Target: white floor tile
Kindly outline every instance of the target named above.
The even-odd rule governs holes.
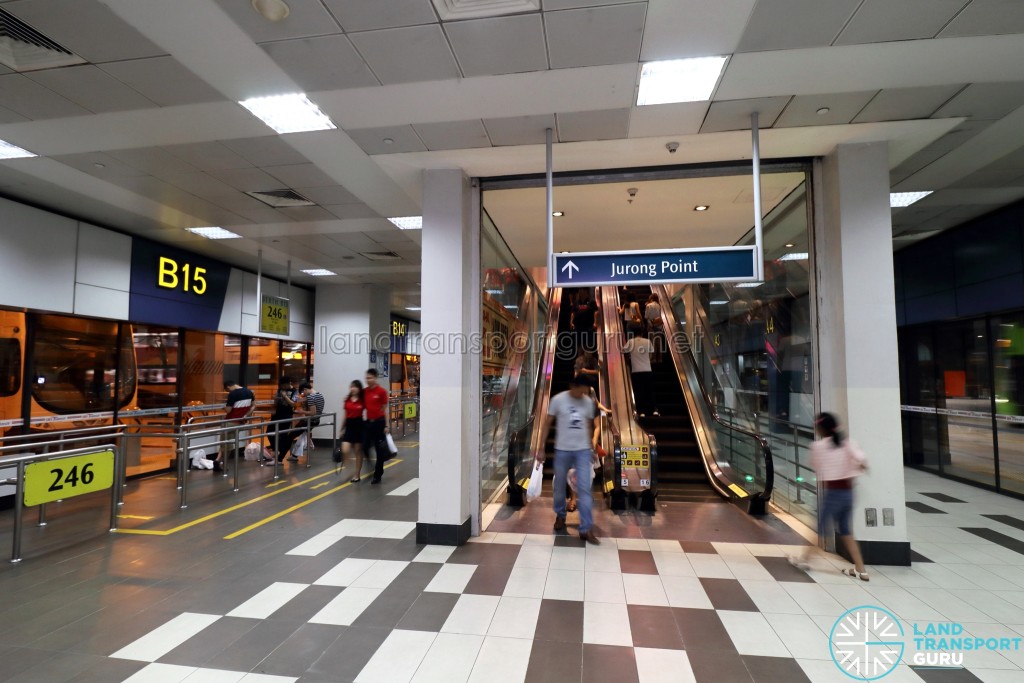
[[[989,572],[1018,585],[1019,587],[1024,588],[1024,573],[1019,566],[1005,565],[985,565],[982,568]]]
[[[523,546],[546,546],[550,547],[554,546],[554,536],[550,534],[526,534]],[[485,648],[486,646],[486,640],[485,642]]]
[[[694,577],[664,576],[662,582],[670,606],[677,608],[715,609],[698,578]]]
[[[483,531],[477,536],[469,538],[467,542],[472,543],[491,543],[494,539],[497,534],[496,532]]]
[[[763,614],[752,612],[718,610],[717,613],[737,650],[742,655],[778,657],[788,657],[792,656]]]
[[[720,556],[752,556],[743,543],[720,542],[712,542],[712,545]]]
[[[151,663],[122,682],[125,683],[180,683],[197,670],[197,667]]]
[[[801,614],[764,614],[764,617],[786,647],[793,657],[800,659],[831,659],[828,634],[824,633],[811,618]]]
[[[477,565],[463,564],[444,564],[424,590],[428,592],[462,593],[476,569]]]
[[[354,523],[359,522],[357,526],[347,533],[348,536],[361,537],[368,537],[372,538],[376,537],[392,524],[392,520],[368,519],[362,520],[353,520]]]
[[[461,683],[468,680],[473,668],[484,639],[482,635],[470,635],[446,633],[439,633],[435,639],[412,679],[412,683]]]
[[[670,606],[660,576],[651,574],[627,574],[621,575],[627,604],[655,606]]]
[[[610,572],[621,573],[621,568],[618,553],[618,549],[610,544],[607,544],[601,547],[588,546],[585,550],[586,555],[585,564],[585,571],[590,572]]]
[[[696,574],[686,554],[681,552],[653,552],[652,554],[660,576],[685,576],[694,577]]]
[[[375,560],[358,558],[346,558],[314,582],[314,585],[323,585],[344,587],[351,585],[376,562]]]
[[[441,633],[453,633],[483,635],[487,633],[500,600],[499,596],[463,594],[459,598],[456,604],[441,629]]]
[[[633,643],[627,608],[625,604],[620,604],[584,602],[584,627],[583,642],[589,644],[615,645],[631,647]]]
[[[984,683],[1019,683],[1022,675],[1021,671],[1016,669],[1010,670],[981,669],[971,666],[967,667],[970,672]]]
[[[914,571],[931,581],[935,586],[946,589],[953,588],[971,589],[979,587],[976,583],[945,566],[934,563],[918,563],[913,565]]]
[[[297,677],[281,676],[256,673],[249,673],[242,676],[238,683],[294,683],[299,680]],[[192,683],[191,679],[186,679],[185,683]],[[198,683],[206,683],[201,681]]]
[[[382,589],[370,588],[349,587],[337,596],[310,619],[309,623],[329,624],[343,626],[350,626],[383,591]]]
[[[577,570],[581,571],[585,570],[586,562],[586,550],[583,548],[559,547],[553,547],[549,569],[568,570]]]
[[[871,580],[875,580],[877,575],[882,575],[890,579],[897,585],[908,589],[927,588],[934,588],[938,587],[936,584],[911,567],[893,566],[877,566],[872,568],[873,575]]]
[[[826,591],[819,585],[812,583],[800,583],[784,582],[780,583],[800,607],[808,614],[814,616],[819,615],[837,617],[847,610],[841,605]]]
[[[177,616],[109,656],[115,658],[151,662],[155,661],[220,619],[219,615],[202,614],[185,612]]]
[[[525,680],[533,643],[530,639],[501,638],[489,636],[485,637],[469,679],[467,683],[523,683]]]
[[[419,631],[393,630],[371,658],[355,679],[355,683],[409,683],[438,634]]]
[[[439,563],[444,564],[455,550],[457,546],[427,545],[423,549],[411,562]]]
[[[797,604],[786,590],[776,581],[740,580],[740,583],[753,602],[762,613],[775,613],[805,615],[803,609]]]
[[[522,638],[533,639],[535,632],[541,603],[541,599],[535,598],[501,597],[490,626],[486,635],[511,638]]]
[[[878,599],[877,604],[888,609],[899,617],[909,621],[922,620],[940,621],[944,618],[940,613],[916,597],[914,593],[917,589],[906,589],[894,586],[886,586],[868,585],[864,588]]]
[[[185,678],[181,683],[240,683],[246,680],[249,675],[243,671],[233,671],[202,668],[198,668],[190,675]],[[297,679],[290,677],[272,677],[282,681],[294,681]]]
[[[1000,597],[995,593],[985,590],[969,590],[951,589],[950,593],[987,614],[994,620],[1004,623],[1015,623],[1021,620],[1022,612],[1020,607],[1009,602]]]
[[[514,597],[537,598],[543,597],[548,570],[543,568],[521,567],[514,567],[504,588],[503,595]]]
[[[649,539],[648,543],[651,551],[657,553],[679,553],[683,552],[681,545],[677,540]]]
[[[622,574],[607,572],[593,572],[587,571],[585,575],[585,601],[592,602],[617,603],[625,604],[626,600]]]
[[[354,587],[383,589],[388,587],[410,563],[406,561],[378,560],[354,581],[350,585]]]
[[[414,478],[391,491],[386,495],[393,496],[406,496],[418,490],[419,486],[419,478]]]
[[[686,553],[686,557],[695,572],[696,576],[703,578],[725,578],[730,579],[734,578],[733,574],[720,556],[711,554],[700,554]]]
[[[500,544],[521,545],[525,542],[525,534],[521,533],[511,533],[499,532],[495,534],[492,542]]]
[[[758,557],[785,557],[786,553],[781,546],[770,544],[749,544],[743,544],[751,554]]]
[[[747,554],[745,555],[726,555],[722,558],[736,579],[765,580],[774,580],[774,578],[755,557]]]
[[[416,522],[400,521],[394,521],[389,524],[376,535],[377,538],[396,539],[403,539],[416,530]]]
[[[309,584],[275,582],[230,612],[225,616],[264,619],[268,617],[306,589]]]
[[[585,597],[585,572],[569,570],[552,570],[548,572],[543,598],[551,600],[560,600],[583,601]]]
[[[994,574],[981,566],[970,564],[947,564],[943,566],[953,572],[967,579],[975,585],[970,588],[980,588],[988,590],[1015,590],[1020,588],[1017,584]]]
[[[918,588],[911,591],[915,596],[944,616],[947,620],[959,622],[968,621],[985,621],[991,617],[973,605],[953,595],[946,590],[938,588],[930,589]]]
[[[550,564],[554,548],[551,546],[529,545],[524,544],[519,554],[516,559],[515,567],[537,568],[547,570]]]
[[[846,610],[865,605],[877,603],[877,599],[858,584],[852,582],[848,582],[843,584],[819,584],[827,592]]]
[[[318,555],[339,541],[344,536],[336,535],[327,536],[323,535],[317,535],[302,543],[286,553],[287,555],[304,556],[308,556],[312,557]]]
[[[648,551],[651,549],[647,539],[627,538],[618,538],[613,540],[618,549],[623,550],[629,550]]]
[[[647,648],[634,648],[639,683],[697,683],[689,662],[687,654],[684,650],[674,650]]]

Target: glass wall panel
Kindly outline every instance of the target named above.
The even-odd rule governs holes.
[[[21,391],[23,351],[25,336],[25,314],[21,312],[0,310],[0,420],[3,424],[0,428],[0,435],[6,432],[17,433],[20,429],[18,423],[22,418]]]
[[[306,379],[304,345],[283,343],[284,346],[298,347],[297,351],[288,350],[281,352],[282,343],[275,340],[256,338],[249,338],[248,343],[247,363],[244,380],[242,384],[254,392],[257,400],[271,400],[278,388],[280,357],[287,356],[284,375],[294,380],[296,384]]]
[[[1024,312],[994,317],[991,322],[991,328],[994,339],[993,361],[995,378],[995,402],[997,414],[997,434],[1000,487],[1024,495]]]
[[[178,367],[179,335],[177,329],[147,325],[135,325],[133,332],[133,340],[138,368],[139,385],[137,397],[137,407],[144,410],[162,408],[176,409],[178,405],[177,377]]]
[[[937,383],[938,370],[935,358],[934,331],[931,327],[903,328],[899,333],[899,341],[904,458],[906,463],[933,471],[939,471],[940,453],[948,453],[948,434],[944,427],[940,432],[940,419],[936,411],[939,406]]]
[[[203,405],[222,404],[226,397],[223,387],[224,380],[240,381],[237,369],[241,345],[240,338],[217,333],[186,331],[184,337],[183,351],[184,357],[184,376],[182,380],[182,398],[185,408]],[[226,358],[230,358],[233,362],[230,366],[226,365]],[[229,374],[228,367],[233,368]]]
[[[306,379],[307,375],[307,365],[311,351],[309,345],[303,343],[284,341],[280,342],[283,376],[293,379],[298,383]],[[270,397],[272,397],[276,387],[271,392]]]

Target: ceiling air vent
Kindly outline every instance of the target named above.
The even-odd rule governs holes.
[[[3,9],[0,9],[0,63],[15,71],[22,72],[67,66],[86,63],[86,60],[60,45]]]
[[[396,253],[389,251],[380,251],[378,252],[361,252],[361,255],[369,260],[378,261],[401,260],[401,257]]]
[[[274,208],[286,208],[308,206],[316,206],[314,202],[291,189],[281,189],[281,190],[245,192],[246,194]]]
[[[540,0],[433,0],[434,5],[442,20],[449,21],[476,18],[501,16],[529,12],[535,12],[540,10]]]

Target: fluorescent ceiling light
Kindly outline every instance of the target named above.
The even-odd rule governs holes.
[[[411,307],[406,307],[406,310],[413,311],[421,311],[421,307],[415,306],[409,306]]]
[[[731,303],[727,300],[713,300],[709,302],[712,305],[723,305]]]
[[[755,288],[760,286],[764,284],[763,282],[742,282],[744,283],[739,283],[735,285],[738,288]]]
[[[917,192],[904,192],[890,193],[890,208],[900,208],[908,206],[916,202],[932,193],[932,191],[921,191]]]
[[[298,132],[336,129],[335,124],[312,102],[302,93],[252,98],[240,102],[240,104],[278,133],[280,134]]]
[[[788,253],[781,256],[776,260],[780,261],[790,261],[807,260],[809,256],[807,252],[791,252],[793,253]]]
[[[10,143],[0,140],[0,159],[6,159],[23,158],[36,157],[37,155]]]
[[[704,101],[709,100],[726,61],[726,57],[705,57],[688,59],[648,62],[642,65],[637,106],[685,102]]]
[[[698,205],[694,207],[694,211],[703,212],[703,211],[707,211],[710,207],[707,205]]]
[[[388,220],[402,230],[411,230],[422,229],[422,216],[410,216],[406,217],[396,217],[388,218]]]
[[[302,272],[313,277],[336,275],[334,272],[326,269],[303,269]]]
[[[563,211],[553,211],[552,214],[553,217],[561,217],[565,215]]]
[[[191,228],[186,228],[187,231],[205,238],[217,240],[220,239],[228,239],[241,238],[242,236],[227,230],[220,227],[193,227]]]

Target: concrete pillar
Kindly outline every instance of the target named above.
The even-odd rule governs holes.
[[[898,361],[887,145],[883,143],[840,145],[822,161],[818,201],[819,217],[814,227],[818,346],[818,393],[821,410],[836,413],[849,435],[862,447],[869,461],[869,473],[858,480],[853,517],[855,536],[860,540],[867,563],[910,565],[910,551],[905,510]],[[866,527],[865,510],[874,509],[878,526]],[[891,511],[892,526],[884,525],[885,510]]]
[[[479,469],[482,380],[479,349],[474,350],[481,330],[479,195],[461,170],[429,170],[424,173],[423,204],[421,314],[421,399],[419,499],[417,543],[457,545],[465,542],[472,533],[479,533]]]
[[[365,385],[364,376],[370,365],[370,351],[387,352],[389,340],[390,293],[387,289],[362,285],[325,285],[316,288],[314,324],[314,385],[325,397],[325,412],[337,412],[341,423],[342,403],[347,395],[350,383],[357,379]],[[328,439],[332,436],[330,427],[319,427],[314,432],[315,439]],[[381,378],[382,386],[388,387],[387,378]]]

